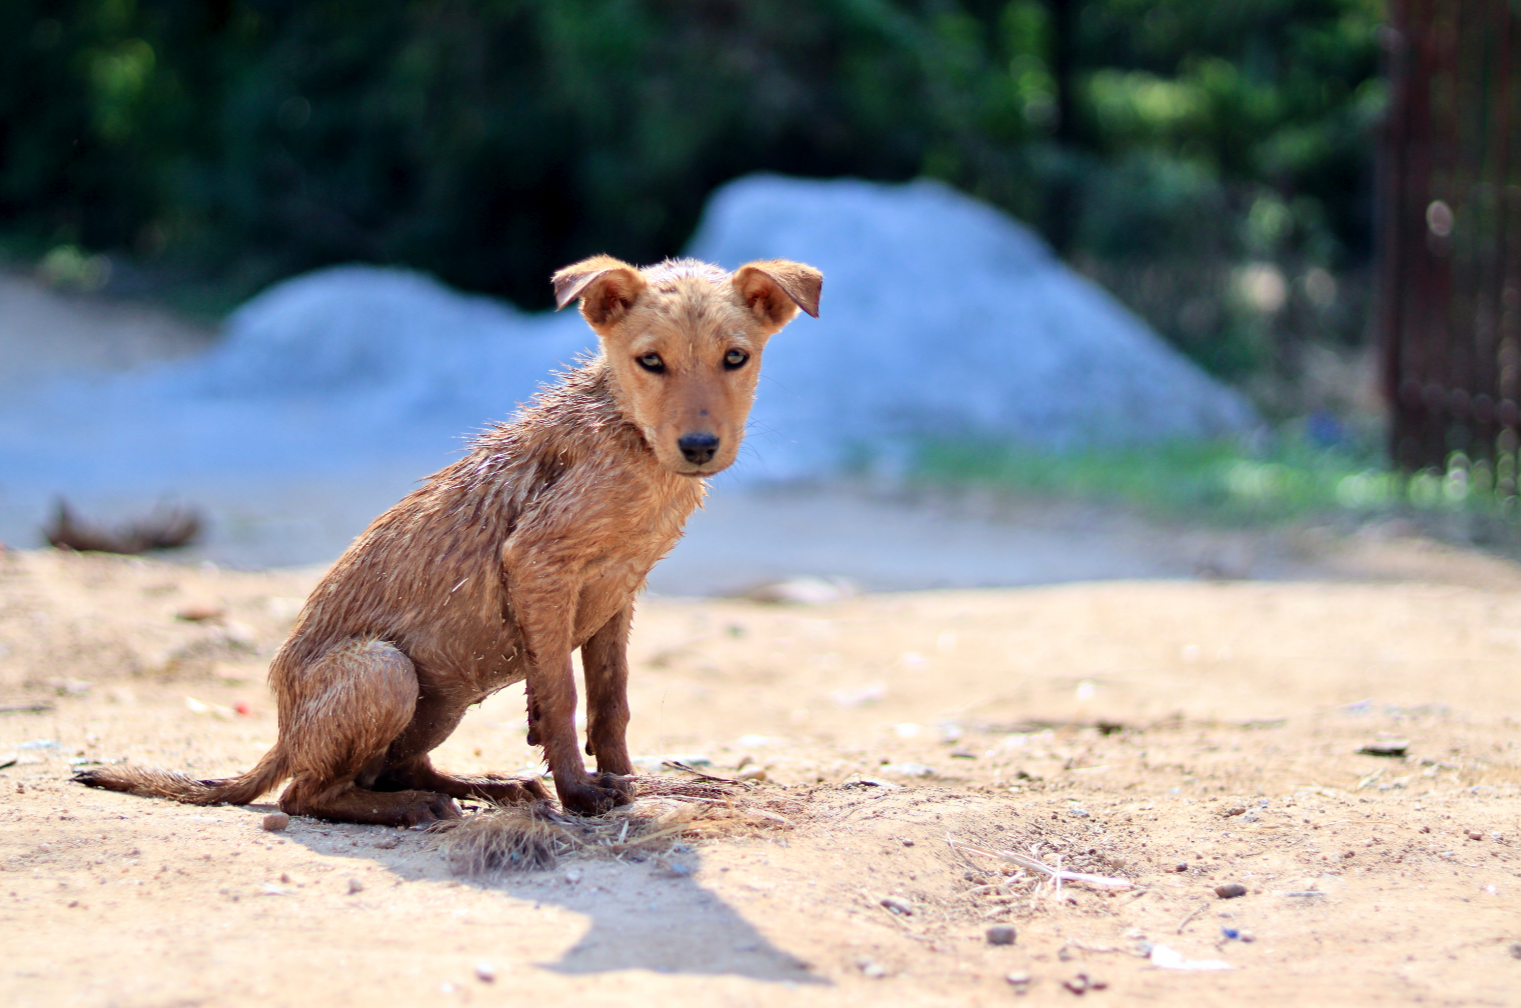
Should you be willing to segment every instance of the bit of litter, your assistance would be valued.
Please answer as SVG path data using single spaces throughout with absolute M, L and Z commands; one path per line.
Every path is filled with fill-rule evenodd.
M 1081 995 L 1090 990 L 1104 990 L 1108 986 L 1106 982 L 1091 979 L 1086 973 L 1078 973 L 1073 977 L 1063 982 L 1063 987 L 1074 994 Z
M 0 714 L 7 713 L 45 713 L 54 710 L 54 704 L 49 701 L 25 701 L 0 704 Z
M 842 787 L 849 788 L 879 788 L 887 790 L 901 789 L 902 785 L 878 778 L 861 776 L 846 782 Z
M 1165 945 L 1153 944 L 1149 958 L 1152 965 L 1165 969 L 1201 971 L 1228 970 L 1234 968 L 1222 960 L 1187 960 L 1178 952 Z
M 885 765 L 880 768 L 885 773 L 906 777 L 921 778 L 933 776 L 935 772 L 934 768 L 918 763 L 907 762 Z
M 193 697 L 185 696 L 185 707 L 193 713 L 220 718 L 228 718 L 234 716 L 235 712 L 232 708 L 221 705 L 205 703 Z
M 886 686 L 879 684 L 871 684 L 859 687 L 838 689 L 830 694 L 831 700 L 837 705 L 844 708 L 854 708 L 882 700 L 887 694 Z
M 1380 740 L 1367 744 L 1357 750 L 1357 754 L 1385 757 L 1401 757 L 1405 756 L 1411 744 L 1410 740 L 1402 739 L 1380 739 Z
M 1021 867 L 1043 873 L 1056 883 L 1063 881 L 1081 882 L 1104 887 L 1121 888 L 1131 888 L 1135 884 L 1125 879 L 1066 871 L 1046 864 L 1032 857 L 1009 851 L 984 849 L 959 841 L 947 833 L 946 841 L 952 849 L 1005 860 Z
M 804 576 L 755 588 L 741 596 L 751 601 L 774 604 L 815 605 L 839 601 L 859 594 L 859 589 L 848 579 L 838 577 L 824 578 Z

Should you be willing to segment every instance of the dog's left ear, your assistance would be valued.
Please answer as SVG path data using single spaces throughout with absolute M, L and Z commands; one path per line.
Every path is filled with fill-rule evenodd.
M 557 311 L 579 297 L 583 315 L 594 328 L 607 326 L 622 317 L 646 286 L 645 280 L 633 266 L 605 254 L 592 257 L 562 269 L 553 275 Z
M 788 324 L 800 308 L 810 316 L 817 317 L 823 277 L 819 271 L 807 265 L 784 260 L 750 262 L 735 271 L 732 282 L 750 310 L 773 332 Z

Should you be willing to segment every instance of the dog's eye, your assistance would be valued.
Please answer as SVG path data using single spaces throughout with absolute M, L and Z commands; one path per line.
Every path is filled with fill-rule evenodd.
M 658 354 L 651 353 L 642 356 L 636 359 L 637 363 L 646 370 L 655 373 L 662 373 L 665 369 L 662 359 Z
M 735 369 L 746 363 L 749 355 L 742 351 L 736 349 L 728 351 L 724 358 L 725 367 L 729 369 Z

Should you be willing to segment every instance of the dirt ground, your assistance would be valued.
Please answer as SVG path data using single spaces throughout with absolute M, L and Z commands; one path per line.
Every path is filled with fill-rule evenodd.
M 787 823 L 684 845 L 666 859 L 565 859 L 553 870 L 483 879 L 454 878 L 429 833 L 295 820 L 284 833 L 260 829 L 268 805 L 203 809 L 85 789 L 67 782 L 73 766 L 126 759 L 219 777 L 247 768 L 274 739 L 275 720 L 262 671 L 319 571 L 240 572 L 131 559 L 13 550 L 0 555 L 0 733 L 0 1003 L 17 1006 L 325 1005 L 393 1003 L 959 1005 L 1088 1001 L 1118 1004 L 1514 1004 L 1521 975 L 1521 746 L 1521 571 L 1505 563 L 1413 541 L 1345 547 L 1341 582 L 1157 581 L 872 595 L 811 606 L 648 598 L 635 624 L 632 743 L 638 754 L 681 757 L 724 775 L 743 764 L 767 770 L 761 793 L 789 799 Z M 525 740 L 520 688 L 487 700 L 437 754 L 440 765 L 465 771 L 538 769 Z M 1072 881 L 1056 892 L 1005 876 L 997 860 L 953 851 L 947 837 L 1129 882 L 1117 890 Z M 1161 969 L 1168 950 L 1230 970 Z M 1363 745 L 1406 740 L 1405 756 L 1361 755 Z M 990 945 L 986 930 L 1005 923 L 1018 931 L 1013 945 Z M 1247 894 L 1222 900 L 1213 889 L 1235 881 Z

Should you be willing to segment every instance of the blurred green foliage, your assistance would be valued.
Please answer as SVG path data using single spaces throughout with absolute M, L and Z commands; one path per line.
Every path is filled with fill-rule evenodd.
M 1035 224 L 1073 263 L 1107 285 L 1204 366 L 1233 378 L 1284 365 L 1296 339 L 1354 343 L 1361 337 L 1371 230 L 1371 131 L 1384 99 L 1377 73 L 1378 0 L 7 0 L 0 14 L 0 230 L 20 255 L 106 253 L 157 273 L 216 280 L 238 295 L 301 269 L 347 260 L 410 264 L 460 286 L 545 307 L 551 270 L 596 250 L 647 262 L 680 250 L 712 189 L 750 170 L 901 181 L 921 174 L 942 178 Z
M 1460 513 L 1494 519 L 1486 534 L 1515 539 L 1516 501 L 1495 496 L 1496 473 L 1492 465 L 1455 453 L 1444 471 L 1426 470 L 1410 475 L 1388 470 L 1378 453 L 1348 445 L 1327 445 L 1290 425 L 1255 449 L 1237 442 L 1179 442 L 1141 452 L 1124 448 L 1083 450 L 1059 454 L 1040 452 L 1005 443 L 932 442 L 921 445 L 913 464 L 911 482 L 940 494 L 951 488 L 976 489 L 1021 498 L 1075 500 L 1134 509 L 1149 518 L 1229 525 L 1252 525 L 1340 515 L 1362 518 L 1392 514 Z

